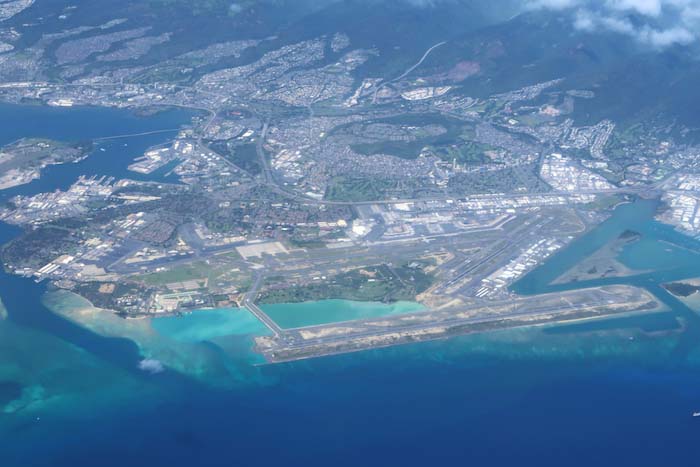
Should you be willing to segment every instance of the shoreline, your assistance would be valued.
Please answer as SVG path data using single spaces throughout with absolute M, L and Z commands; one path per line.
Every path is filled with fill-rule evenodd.
M 564 292 L 569 298 L 568 308 L 557 299 L 561 294 L 557 293 L 528 297 L 519 297 L 511 302 L 483 304 L 476 304 L 461 310 L 426 311 L 390 317 L 322 325 L 286 330 L 278 336 L 265 336 L 256 338 L 256 349 L 271 363 L 291 361 L 431 340 L 443 339 L 455 336 L 518 327 L 529 327 L 535 325 L 568 323 L 583 320 L 609 318 L 631 313 L 647 313 L 663 310 L 664 304 L 645 289 L 627 285 L 602 287 Z
M 538 328 L 646 314 L 666 310 L 666 306 L 647 291 L 633 286 L 611 286 L 569 291 L 568 295 L 586 297 L 593 292 L 605 297 L 617 291 L 625 296 L 616 303 L 603 303 L 581 306 L 572 305 L 570 309 L 560 305 L 553 309 L 526 312 L 512 316 L 495 314 L 481 317 L 479 311 L 457 310 L 436 310 L 424 309 L 383 316 L 369 317 L 283 328 L 280 336 L 273 336 L 260 332 L 253 333 L 251 352 L 264 358 L 267 363 L 279 363 L 402 345 L 412 343 L 446 339 L 462 335 L 483 334 L 518 328 Z M 175 341 L 168 341 L 167 337 L 160 336 L 152 324 L 158 320 L 197 318 L 198 313 L 215 312 L 215 308 L 199 309 L 169 314 L 124 318 L 110 311 L 94 307 L 88 300 L 72 291 L 57 290 L 47 293 L 54 297 L 63 295 L 78 301 L 61 310 L 65 302 L 58 305 L 46 303 L 50 310 L 78 324 L 103 335 L 127 338 L 135 342 L 144 358 L 160 359 L 165 350 L 175 346 Z M 529 307 L 539 299 L 545 300 L 556 293 L 537 298 L 520 296 L 515 299 Z M 179 360 L 187 359 L 187 350 L 181 349 Z M 164 361 L 165 365 L 179 371 L 172 361 Z M 370 306 L 375 302 L 356 302 Z M 196 325 L 192 325 L 192 333 L 196 335 Z M 243 307 L 234 310 L 248 311 Z M 254 317 L 256 323 L 263 325 Z M 485 307 L 492 309 L 492 304 Z
M 63 290 L 56 290 L 45 293 L 41 300 L 50 311 L 90 331 L 105 337 L 122 338 L 132 341 L 137 347 L 142 360 L 157 360 L 165 368 L 214 386 L 226 386 L 236 383 L 239 376 L 226 368 L 229 360 L 241 359 L 252 363 L 260 356 L 252 351 L 252 336 L 248 337 L 252 327 L 254 336 L 262 335 L 258 322 L 247 310 L 238 308 L 201 310 L 203 313 L 191 313 L 181 317 L 173 316 L 144 317 L 140 319 L 125 319 L 111 312 L 95 307 L 86 299 L 74 292 Z M 237 353 L 233 354 L 223 347 L 216 351 L 212 351 L 212 344 L 218 347 L 220 343 L 225 343 L 229 340 L 242 343 L 240 348 L 236 348 Z M 185 326 L 191 335 L 177 327 L 188 319 L 205 319 L 203 327 L 196 324 Z M 232 320 L 228 323 L 222 323 L 216 319 L 213 324 L 205 322 L 212 317 L 226 316 Z M 225 334 L 215 332 L 221 326 L 228 324 L 226 331 L 232 331 Z M 175 329 L 166 325 L 167 320 L 175 320 Z M 244 342 L 250 340 L 249 351 L 245 350 Z M 217 315 L 217 311 L 223 312 Z

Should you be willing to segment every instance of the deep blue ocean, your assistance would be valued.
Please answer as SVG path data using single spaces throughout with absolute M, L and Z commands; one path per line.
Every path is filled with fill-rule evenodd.
M 261 365 L 249 356 L 250 338 L 244 335 L 203 343 L 195 348 L 199 359 L 185 362 L 188 372 L 170 370 L 154 375 L 138 371 L 139 349 L 132 340 L 103 337 L 50 312 L 41 301 L 45 286 L 0 272 L 0 295 L 8 310 L 8 318 L 0 323 L 0 466 L 337 466 L 477 465 L 482 466 L 697 466 L 700 419 L 691 416 L 700 409 L 700 330 L 697 314 L 667 294 L 661 297 L 670 310 L 647 316 L 556 327 L 512 330 L 279 365 Z M 636 283 L 663 295 L 658 281 L 700 275 L 699 244 L 652 221 L 654 202 L 622 206 L 610 221 L 563 251 L 515 287 L 524 294 L 553 290 L 551 279 L 625 229 L 634 227 L 646 240 L 625 251 L 627 262 L 655 272 L 606 282 Z M 117 110 L 0 106 L 0 144 L 28 135 L 73 140 L 176 127 L 192 115 L 175 111 L 142 118 Z M 51 167 L 39 181 L 0 196 L 65 188 L 81 174 L 126 176 L 126 166 L 149 146 L 168 140 L 167 134 L 110 141 L 80 164 Z M 0 243 L 19 234 L 16 228 L 0 224 Z M 197 362 L 206 362 L 207 374 L 199 378 Z

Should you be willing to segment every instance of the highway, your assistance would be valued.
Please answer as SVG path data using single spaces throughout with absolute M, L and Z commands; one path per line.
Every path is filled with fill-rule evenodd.
M 383 83 L 375 89 L 372 100 L 372 104 L 375 104 L 378 92 L 385 86 L 391 83 L 396 82 L 402 79 L 408 75 L 421 65 L 433 50 L 447 43 L 445 40 L 434 45 L 427 50 L 416 64 L 413 65 L 404 72 L 404 73 L 397 77 Z
M 266 184 L 274 186 L 280 190 L 284 193 L 288 195 L 287 190 L 285 190 L 276 183 L 269 167 L 267 157 L 264 151 L 263 146 L 267 133 L 269 126 L 269 122 L 265 121 L 260 135 L 256 143 L 256 151 L 261 163 L 263 176 Z
M 384 199 L 361 201 L 342 201 L 320 200 L 286 189 L 278 184 L 275 180 L 262 147 L 265 139 L 269 124 L 269 120 L 265 120 L 262 132 L 257 141 L 257 152 L 263 167 L 264 180 L 259 183 L 269 186 L 273 191 L 296 200 L 311 204 L 344 206 L 381 205 L 388 205 L 419 202 L 424 201 L 445 201 L 449 199 L 464 199 L 470 196 L 439 196 L 419 198 Z M 605 194 L 637 194 L 649 197 L 650 192 L 658 188 L 676 172 L 672 173 L 650 186 L 636 187 L 623 187 L 605 190 L 596 190 L 552 191 L 540 193 L 505 193 L 497 196 L 512 198 L 540 195 L 559 195 L 566 196 L 588 194 L 596 195 Z M 153 103 L 153 105 L 179 107 L 207 112 L 210 116 L 200 132 L 197 141 L 201 146 L 218 155 L 233 168 L 254 178 L 250 173 L 240 167 L 204 143 L 203 136 L 218 114 L 215 109 L 188 104 L 169 103 Z M 19 82 L 17 83 L 6 83 L 1 87 L 42 87 L 46 86 L 61 87 L 107 87 L 124 86 L 122 82 L 81 84 L 73 83 L 38 82 L 34 83 Z M 420 61 L 407 70 L 401 77 L 387 81 L 384 85 L 392 82 L 410 73 L 421 64 L 433 50 L 445 44 L 445 42 L 439 42 L 426 51 Z M 176 85 L 180 89 L 209 94 L 226 102 L 229 97 L 215 93 L 198 89 L 188 86 Z M 154 88 L 164 83 L 151 83 Z
M 276 336 L 280 336 L 284 331 L 268 316 L 264 312 L 255 302 L 256 297 L 259 289 L 264 277 L 262 274 L 256 274 L 255 279 L 249 291 L 244 295 L 243 306 L 247 309 L 272 332 Z

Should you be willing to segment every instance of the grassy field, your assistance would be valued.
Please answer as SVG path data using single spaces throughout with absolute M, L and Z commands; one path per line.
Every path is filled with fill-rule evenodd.
M 208 278 L 212 271 L 210 266 L 203 261 L 199 261 L 160 272 L 136 276 L 133 278 L 148 285 L 162 285 L 175 282 L 180 282 L 204 278 Z
M 331 181 L 327 189 L 325 198 L 331 200 L 356 201 L 363 201 L 380 199 L 384 198 L 386 191 L 386 184 L 380 180 L 366 179 L 347 177 L 334 177 Z
M 259 300 L 263 303 L 290 303 L 328 299 L 343 299 L 357 301 L 374 301 L 391 302 L 405 300 L 412 300 L 432 284 L 432 277 L 424 272 L 422 264 L 417 263 L 398 267 L 385 265 L 368 267 L 354 270 L 334 276 L 322 281 L 307 284 L 300 286 L 292 286 L 281 288 L 275 288 L 275 282 L 282 278 L 270 278 L 265 291 L 261 295 Z
M 209 288 L 216 287 L 218 283 L 225 284 L 233 284 L 240 291 L 245 290 L 250 286 L 251 280 L 248 275 L 239 271 L 233 270 L 226 264 L 209 264 L 205 261 L 196 261 L 191 263 L 183 265 L 161 272 L 132 276 L 134 280 L 149 286 L 162 286 L 174 283 L 203 279 L 207 279 Z

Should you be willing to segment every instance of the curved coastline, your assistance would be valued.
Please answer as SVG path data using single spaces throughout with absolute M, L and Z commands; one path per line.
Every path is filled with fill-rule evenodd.
M 236 383 L 236 376 L 222 370 L 222 359 L 234 359 L 240 363 L 259 363 L 258 355 L 252 352 L 252 334 L 263 333 L 265 328 L 245 310 L 229 309 L 196 311 L 180 316 L 157 316 L 138 319 L 124 319 L 110 311 L 96 308 L 86 299 L 70 291 L 58 290 L 47 293 L 42 301 L 52 312 L 100 336 L 125 338 L 135 343 L 143 359 L 158 361 L 168 368 L 198 381 L 215 385 Z M 249 343 L 249 349 L 239 344 L 234 355 L 228 355 L 218 343 L 226 342 L 227 338 Z M 223 316 L 231 316 L 233 320 L 215 320 Z M 214 324 L 206 318 L 215 318 Z M 224 329 L 218 328 L 224 322 Z

